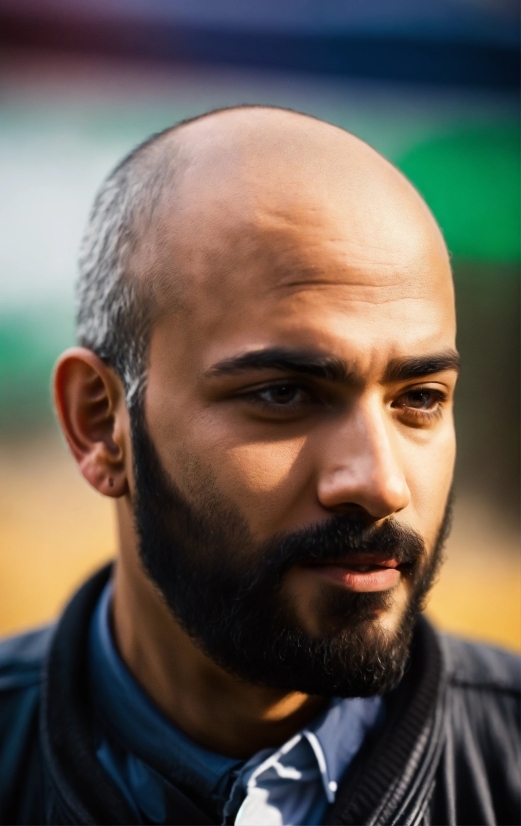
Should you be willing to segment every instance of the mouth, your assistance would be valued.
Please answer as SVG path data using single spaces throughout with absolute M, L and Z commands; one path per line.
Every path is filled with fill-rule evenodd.
M 382 559 L 372 556 L 357 556 L 356 558 L 323 562 L 307 566 L 313 574 L 354 592 L 369 592 L 386 591 L 397 585 L 401 578 L 405 567 L 396 559 Z

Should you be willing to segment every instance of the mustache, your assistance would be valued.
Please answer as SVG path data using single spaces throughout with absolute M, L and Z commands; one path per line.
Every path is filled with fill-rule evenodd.
M 295 565 L 319 564 L 340 561 L 348 557 L 351 562 L 356 562 L 356 556 L 374 555 L 382 559 L 395 559 L 398 564 L 412 568 L 426 555 L 426 548 L 422 537 L 411 528 L 400 524 L 394 518 L 390 517 L 380 525 L 369 524 L 366 516 L 361 513 L 334 516 L 325 522 L 312 525 L 289 534 L 280 534 L 272 538 L 261 547 L 260 551 L 269 569 L 278 571 L 281 575 Z

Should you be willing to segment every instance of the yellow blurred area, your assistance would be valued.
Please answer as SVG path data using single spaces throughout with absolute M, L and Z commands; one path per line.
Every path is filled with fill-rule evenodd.
M 116 545 L 115 523 L 111 503 L 89 488 L 57 435 L 0 447 L 0 634 L 6 634 L 48 621 L 55 617 L 76 587 L 92 572 L 115 553 Z M 478 501 L 462 499 L 456 505 L 454 529 L 447 547 L 448 559 L 430 600 L 428 613 L 439 628 L 521 651 L 521 565 L 518 538 L 513 529 L 506 526 L 499 514 L 489 511 Z

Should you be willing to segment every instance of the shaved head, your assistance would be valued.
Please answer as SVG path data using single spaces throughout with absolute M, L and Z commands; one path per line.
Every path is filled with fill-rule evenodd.
M 328 244 L 333 247 L 347 234 L 350 240 L 349 262 L 356 281 L 357 254 L 371 245 L 380 301 L 384 299 L 399 265 L 401 279 L 409 279 L 412 292 L 423 289 L 427 273 L 420 264 L 426 246 L 436 247 L 435 254 L 447 261 L 445 290 L 451 291 L 450 272 L 443 239 L 426 205 L 406 178 L 376 151 L 347 131 L 304 114 L 272 107 L 244 106 L 212 112 L 169 128 L 136 148 L 109 176 L 98 193 L 82 246 L 78 290 L 78 342 L 93 350 L 116 369 L 123 381 L 130 409 L 144 391 L 151 326 L 164 310 L 187 310 L 200 300 L 201 289 L 221 297 L 226 291 L 227 276 L 255 251 L 258 264 L 270 275 L 254 289 L 282 288 L 294 278 L 318 277 L 316 262 L 292 262 L 291 236 L 293 223 L 307 226 L 311 243 L 327 217 Z M 244 289 L 254 288 L 245 281 Z

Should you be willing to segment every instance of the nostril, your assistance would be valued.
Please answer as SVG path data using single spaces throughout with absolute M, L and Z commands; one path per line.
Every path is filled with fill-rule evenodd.
M 351 511 L 359 513 L 362 512 L 366 512 L 365 508 L 361 505 L 357 503 L 353 503 L 347 502 L 349 503 L 344 503 L 338 506 L 337 508 L 343 512 L 349 512 Z
M 326 508 L 332 514 L 346 516 L 351 515 L 355 516 L 360 520 L 366 521 L 368 526 L 374 523 L 375 519 L 368 511 L 365 507 L 357 503 L 347 502 L 349 503 L 343 503 Z

